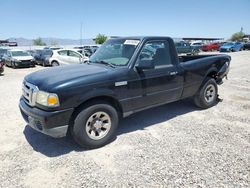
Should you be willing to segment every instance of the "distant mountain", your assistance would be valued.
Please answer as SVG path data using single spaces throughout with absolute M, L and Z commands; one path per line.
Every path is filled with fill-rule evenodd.
M 45 42 L 48 46 L 53 45 L 80 45 L 80 40 L 68 39 L 52 38 L 41 38 L 43 42 Z M 11 42 L 17 42 L 18 44 L 18 46 L 29 46 L 33 45 L 33 39 L 19 38 L 9 38 L 8 40 Z M 83 39 L 82 42 L 82 44 L 95 44 L 95 40 L 94 42 L 93 39 Z

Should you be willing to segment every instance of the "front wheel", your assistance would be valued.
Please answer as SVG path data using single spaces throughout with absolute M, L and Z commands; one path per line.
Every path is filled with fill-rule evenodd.
M 194 49 L 196 50 L 193 50 L 191 54 L 194 55 L 198 55 L 199 54 L 199 50 L 198 49 Z
M 194 102 L 198 107 L 206 109 L 207 108 L 214 106 L 216 104 L 218 95 L 218 89 L 216 81 L 212 78 L 208 78 L 201 87 L 197 93 L 194 97 Z
M 11 62 L 11 67 L 14 69 L 18 68 L 17 67 L 15 63 L 16 62 Z
M 104 102 L 102 103 L 95 103 L 84 108 L 83 109 L 76 117 L 74 121 L 74 124 L 71 130 L 72 135 L 75 141 L 81 146 L 91 148 L 97 148 L 102 146 L 108 143 L 113 137 L 118 126 L 119 118 L 118 119 L 118 114 L 115 108 L 109 104 L 108 104 Z

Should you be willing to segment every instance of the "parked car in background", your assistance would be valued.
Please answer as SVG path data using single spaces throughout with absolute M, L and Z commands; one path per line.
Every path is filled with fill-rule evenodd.
M 199 52 L 199 48 L 195 46 L 191 46 L 190 43 L 189 43 L 182 41 L 180 42 L 176 42 L 175 45 L 178 55 L 179 54 L 195 55 L 197 55 Z
M 69 64 L 77 64 L 86 62 L 90 59 L 89 58 L 85 56 L 78 52 L 74 49 L 62 49 L 60 50 L 54 50 L 52 56 L 49 58 L 45 60 L 47 61 L 46 63 L 52 66 L 66 65 Z
M 243 44 L 240 42 L 228 42 L 224 44 L 220 47 L 220 52 L 232 52 L 241 51 L 243 48 Z
M 7 52 L 8 50 L 4 48 L 0 48 L 0 73 L 1 75 L 4 71 L 4 67 L 5 63 L 4 59 L 4 55 L 8 53 Z
M 4 71 L 4 67 L 5 63 L 2 56 L 0 56 L 0 73 L 1 75 Z
M 203 45 L 201 49 L 203 50 L 201 51 L 206 51 L 204 52 L 211 51 L 219 51 L 221 44 L 217 42 L 218 43 L 212 43 L 204 45 Z
M 37 49 L 35 50 L 34 50 L 33 54 L 31 54 L 34 58 L 36 61 L 36 58 L 40 56 L 40 55 L 43 50 L 44 49 Z
M 190 46 L 197 48 L 195 49 L 199 49 L 200 52 L 201 50 L 204 45 L 204 43 L 202 42 L 192 42 L 191 41 Z
M 36 51 L 36 50 L 27 50 L 27 52 L 29 52 L 31 56 L 35 57 L 34 56 L 34 55 Z
M 36 64 L 38 64 L 44 66 L 50 65 L 48 60 L 53 54 L 53 50 L 49 49 L 44 49 L 42 50 L 37 50 L 37 51 L 34 57 L 36 62 Z
M 49 50 L 47 49 L 51 50 L 55 50 L 64 49 L 62 47 L 56 46 L 51 46 L 49 47 L 44 47 L 44 49 L 46 49 Z
M 84 51 L 89 57 L 95 53 L 90 49 L 84 49 Z
M 75 50 L 83 55 L 87 57 L 89 57 L 93 54 L 87 50 L 82 48 L 78 48 L 74 47 L 73 50 Z
M 2 57 L 6 54 L 7 54 L 8 49 L 4 48 L 0 48 L 0 57 Z
M 245 43 L 243 46 L 243 50 L 250 50 L 250 41 L 249 43 Z
M 94 54 L 99 47 L 100 46 L 92 45 L 84 45 L 86 46 L 82 46 L 74 47 L 74 49 L 80 49 L 84 50 L 85 55 L 88 57 L 89 57 Z
M 86 50 L 91 52 L 91 55 L 94 54 L 99 47 L 100 46 L 90 45 L 88 46 L 87 46 L 82 47 Z
M 12 50 L 8 50 L 6 54 L 3 57 L 6 64 L 6 66 L 13 67 L 11 68 L 24 67 L 34 67 L 35 65 L 35 61 L 34 59 L 29 52 L 22 50 L 14 49 L 10 49 Z

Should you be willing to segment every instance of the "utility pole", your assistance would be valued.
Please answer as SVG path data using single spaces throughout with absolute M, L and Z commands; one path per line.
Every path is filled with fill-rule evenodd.
M 243 32 L 243 27 L 241 27 L 241 31 L 239 32 Z
M 81 21 L 80 30 L 80 46 L 84 45 L 83 44 L 82 37 L 82 23 Z

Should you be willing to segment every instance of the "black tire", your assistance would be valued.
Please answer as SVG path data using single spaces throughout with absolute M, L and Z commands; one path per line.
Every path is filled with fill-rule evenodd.
M 14 69 L 18 68 L 17 67 L 15 64 L 15 62 L 11 62 L 11 67 Z
M 59 66 L 59 63 L 57 61 L 53 61 L 51 64 L 52 68 L 53 67 Z
M 216 81 L 212 78 L 207 78 L 204 82 L 204 83 L 198 91 L 194 97 L 194 101 L 195 105 L 199 107 L 204 109 L 209 108 L 215 105 L 217 101 L 218 95 L 218 89 Z M 214 90 L 213 91 L 213 92 L 210 91 Z
M 199 50 L 198 49 L 194 49 L 191 54 L 194 55 L 198 55 L 199 54 Z
M 114 107 L 107 103 L 103 102 L 96 102 L 98 103 L 94 103 L 90 104 L 82 109 L 78 114 L 75 119 L 72 127 L 71 128 L 71 133 L 74 139 L 80 146 L 90 148 L 98 148 L 108 143 L 114 137 L 116 129 L 117 129 L 119 120 L 118 112 L 117 111 Z M 97 113 L 103 113 L 109 116 L 110 124 L 110 128 L 105 130 L 108 132 L 106 132 L 102 128 L 96 128 L 95 125 L 98 120 L 99 123 L 99 117 L 97 117 L 93 118 L 95 114 L 99 114 Z M 103 131 L 104 136 L 102 137 L 100 136 L 102 135 L 97 132 L 99 131 Z M 98 126 L 103 126 L 104 122 L 104 120 L 101 124 Z M 101 138 L 96 139 L 99 135 Z M 90 119 L 92 119 L 91 123 L 90 124 Z M 87 129 L 93 129 L 88 131 Z M 94 137 L 96 138 L 90 138 L 92 137 L 90 136 Z M 94 134 L 95 135 L 90 135 L 90 134 Z
M 46 64 L 43 60 L 42 65 L 44 67 L 46 67 Z

